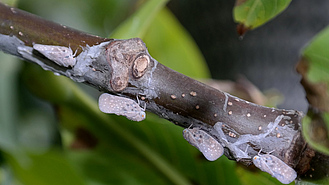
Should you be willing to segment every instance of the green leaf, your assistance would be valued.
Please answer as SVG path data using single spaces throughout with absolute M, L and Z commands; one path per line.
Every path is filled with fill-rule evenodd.
M 303 134 L 307 142 L 315 149 L 324 153 L 329 154 L 329 138 L 327 138 L 329 131 L 329 86 L 329 56 L 328 52 L 329 42 L 329 27 L 327 27 L 316 36 L 304 50 L 302 54 L 302 59 L 298 65 L 297 70 L 302 74 L 303 78 L 303 85 L 306 90 L 306 93 L 309 103 L 314 108 L 309 110 L 303 121 Z M 317 112 L 312 110 L 317 109 Z
M 168 0 L 149 0 L 146 2 L 131 16 L 117 27 L 114 32 L 112 32 L 110 36 L 111 38 L 120 39 L 126 39 L 138 37 L 142 39 L 143 39 L 144 35 L 150 24 L 151 23 L 158 12 L 160 10 L 164 7 Z
M 168 67 L 186 75 L 191 77 L 198 78 L 210 78 L 210 73 L 206 63 L 201 53 L 193 39 L 168 9 L 162 9 L 158 14 L 147 31 L 144 40 L 147 46 L 152 57 Z
M 76 172 L 72 167 L 68 161 L 64 153 L 56 151 L 48 151 L 47 153 L 41 154 L 29 153 L 22 154 L 28 157 L 23 159 L 14 158 L 8 155 L 6 158 L 21 182 L 26 185 L 57 185 L 62 184 L 79 185 L 83 185 L 85 184 L 82 178 Z
M 91 183 L 98 184 L 140 184 L 170 184 L 171 182 L 166 180 L 161 174 L 153 172 L 153 169 L 146 165 L 142 158 L 138 158 L 138 156 L 127 152 L 123 150 L 117 150 L 113 151 L 111 147 L 103 147 L 95 151 L 90 152 L 86 151 L 72 152 L 70 153 L 72 162 L 75 166 L 86 179 L 86 181 Z
M 302 120 L 302 129 L 303 137 L 310 147 L 317 151 L 326 155 L 329 155 L 329 89 L 329 67 L 328 69 L 329 61 L 328 49 L 329 45 L 329 26 L 314 37 L 312 41 L 305 47 L 302 53 L 302 57 L 297 66 L 297 70 L 302 76 L 301 82 L 305 89 L 307 99 L 310 105 L 307 113 Z M 320 172 L 313 174 L 318 177 L 306 176 L 299 184 L 303 185 L 324 184 L 328 184 L 329 178 Z M 325 163 L 321 163 L 317 164 L 312 162 L 312 165 L 316 166 L 320 165 L 323 169 L 327 167 Z
M 18 82 L 18 78 L 21 62 L 12 56 L 5 54 L 1 52 L 0 55 L 0 103 L 0 147 L 4 150 L 8 152 L 12 151 L 17 150 L 17 146 L 16 133 L 15 133 L 19 115 L 18 108 L 18 88 L 17 84 Z
M 322 137 L 323 135 L 328 133 L 329 119 L 329 114 L 327 113 L 323 113 L 325 114 L 316 117 L 312 116 L 305 116 L 302 123 L 303 125 L 302 129 L 303 133 L 303 135 L 308 144 L 309 144 L 315 149 L 327 155 L 329 155 L 329 140 L 328 138 L 324 138 Z M 324 129 L 325 125 L 320 124 L 324 122 L 328 125 L 326 125 L 327 129 Z
M 1 0 L 0 2 L 6 4 L 10 6 L 16 6 L 17 2 L 17 0 Z
M 265 185 L 263 184 L 270 185 L 282 185 L 282 183 L 275 178 L 270 175 L 270 174 L 263 172 L 259 170 L 251 171 L 247 170 L 240 166 L 240 167 L 237 168 L 237 173 L 242 182 L 242 184 L 259 185 Z M 289 184 L 296 184 L 293 182 Z
M 279 14 L 284 10 L 287 8 L 291 1 L 292 0 L 245 0 L 247 1 L 241 0 L 237 0 L 237 4 L 234 8 L 233 13 L 234 21 L 243 24 L 246 28 L 253 29 L 258 27 L 262 25 L 270 20 Z
M 147 119 L 139 124 L 128 121 L 124 118 L 120 120 L 120 125 L 115 120 L 122 117 L 110 115 L 105 116 L 110 117 L 109 124 L 117 124 L 125 130 L 126 137 L 134 137 L 140 144 L 134 142 L 128 141 L 113 128 L 107 129 L 99 124 L 99 120 L 93 121 L 98 124 L 91 128 L 91 123 L 85 122 L 89 129 L 98 136 L 99 142 L 97 150 L 89 153 L 80 154 L 73 154 L 72 158 L 75 162 L 76 168 L 81 170 L 84 175 L 95 182 L 107 184 L 112 183 L 121 184 L 123 183 L 130 184 L 190 184 L 183 181 L 177 181 L 178 179 L 187 178 L 194 182 L 199 182 L 203 184 L 221 183 L 228 184 L 239 184 L 239 180 L 234 172 L 235 166 L 235 162 L 229 161 L 224 157 L 214 162 L 206 161 L 200 152 L 186 142 L 181 135 L 182 129 L 172 124 L 148 114 Z M 141 144 L 149 148 L 140 150 Z M 70 112 L 70 117 L 77 117 Z M 176 172 L 172 175 L 170 171 Z M 94 169 L 101 169 L 100 172 Z M 68 112 L 68 109 L 62 112 Z M 169 163 L 170 169 L 167 168 Z M 173 181 L 172 178 L 177 179 Z
M 105 37 L 130 14 L 135 6 L 137 0 L 86 0 L 82 2 L 79 0 L 69 0 L 71 1 L 63 0 L 26 0 L 22 1 L 19 1 L 19 8 L 32 13 L 40 16 L 44 18 L 82 31 L 100 36 Z
M 329 80 L 329 54 L 328 50 L 329 44 L 329 27 L 327 27 L 316 36 L 311 42 L 304 50 L 303 53 L 303 57 L 305 57 L 308 61 L 308 73 L 307 78 L 314 83 L 321 82 L 328 84 Z

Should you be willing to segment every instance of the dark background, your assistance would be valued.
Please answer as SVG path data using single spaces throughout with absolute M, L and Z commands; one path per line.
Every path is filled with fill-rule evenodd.
M 303 48 L 315 35 L 329 24 L 329 1 L 325 0 L 318 0 L 314 1 L 304 0 L 293 0 L 287 9 L 280 15 L 264 25 L 252 31 L 247 32 L 243 40 L 240 40 L 236 30 L 236 23 L 234 23 L 232 13 L 235 1 L 219 0 L 209 0 L 205 1 L 195 0 L 177 0 L 169 2 L 168 6 L 182 24 L 194 38 L 202 52 L 207 62 L 213 78 L 225 80 L 226 79 L 235 80 L 241 74 L 243 75 L 263 91 L 268 89 L 275 88 L 285 95 L 285 101 L 278 107 L 288 109 L 307 110 L 307 104 L 304 91 L 300 83 L 300 77 L 294 69 L 299 59 Z

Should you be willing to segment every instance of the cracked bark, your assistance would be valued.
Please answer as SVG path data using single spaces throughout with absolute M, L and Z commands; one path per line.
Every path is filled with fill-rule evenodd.
M 249 142 L 248 158 L 236 158 L 235 151 L 225 148 L 225 155 L 230 159 L 238 161 L 246 165 L 250 165 L 253 156 L 257 155 L 259 151 L 268 152 L 273 151 L 271 154 L 277 157 L 296 170 L 299 175 L 308 171 L 310 162 L 315 155 L 314 151 L 308 147 L 301 135 L 301 120 L 303 116 L 301 112 L 293 110 L 287 110 L 264 107 L 243 100 L 213 88 L 170 69 L 158 62 L 150 56 L 145 45 L 141 39 L 136 38 L 125 40 L 121 40 L 102 38 L 84 33 L 43 19 L 34 15 L 0 3 L 0 50 L 37 64 L 45 69 L 68 77 L 75 81 L 88 84 L 102 91 L 120 95 L 135 100 L 137 96 L 146 106 L 146 110 L 154 113 L 161 117 L 170 121 L 179 126 L 186 128 L 190 126 L 197 127 L 205 131 L 219 141 L 221 137 L 213 127 L 218 122 L 225 123 L 224 131 L 229 143 L 234 143 L 239 137 L 249 135 L 259 135 L 264 133 L 269 123 L 274 121 L 278 116 L 283 115 L 282 119 L 275 130 L 266 137 L 262 142 L 256 143 Z M 70 47 L 76 54 L 76 64 L 72 67 L 64 67 L 53 62 L 32 48 L 34 44 L 38 44 Z

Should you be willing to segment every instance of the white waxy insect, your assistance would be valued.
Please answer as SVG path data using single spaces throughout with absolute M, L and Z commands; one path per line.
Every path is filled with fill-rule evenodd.
M 281 160 L 275 156 L 274 156 L 270 154 L 266 154 L 262 155 L 258 154 L 252 158 L 254 165 L 260 169 L 261 170 L 268 173 L 284 184 L 288 184 L 292 182 L 292 181 L 296 179 L 297 175 L 296 171 Z
M 40 44 L 34 44 L 33 47 L 33 49 L 37 51 L 43 55 L 50 60 L 61 66 L 68 67 L 73 67 L 76 63 L 76 58 L 74 58 L 75 54 L 74 55 L 71 49 L 72 48 L 61 46 L 44 45 Z
M 223 155 L 224 149 L 219 142 L 214 139 L 214 138 L 204 131 L 198 128 L 194 128 L 190 129 L 188 128 L 183 130 L 183 135 L 184 139 L 188 141 L 191 145 L 197 148 L 204 156 L 207 160 L 212 161 L 216 160 Z
M 121 97 L 113 95 L 107 93 L 103 93 L 99 98 L 99 108 L 102 112 L 107 113 L 119 115 L 122 115 L 129 119 L 133 121 L 141 121 L 145 119 L 146 118 L 145 109 L 141 108 L 138 103 L 128 98 Z

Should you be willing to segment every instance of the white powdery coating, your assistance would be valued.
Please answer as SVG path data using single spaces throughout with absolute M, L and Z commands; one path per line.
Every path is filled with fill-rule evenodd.
M 218 122 L 214 125 L 214 129 L 216 130 L 220 137 L 218 138 L 220 139 L 223 146 L 229 148 L 232 153 L 233 154 L 235 158 L 239 159 L 246 158 L 250 158 L 246 152 L 241 150 L 241 149 L 237 147 L 239 146 L 234 144 L 236 143 L 231 143 L 227 140 L 225 135 L 222 129 L 223 123 L 219 122 Z M 239 143 L 242 144 L 244 143 Z
M 261 170 L 268 173 L 277 179 L 282 183 L 284 184 L 288 184 L 292 182 L 292 181 L 296 179 L 297 175 L 296 171 L 281 160 L 278 158 L 270 154 L 266 154 L 262 155 L 259 154 L 253 157 L 253 164 Z
M 43 45 L 41 44 L 34 44 L 33 47 L 33 49 L 39 52 L 49 59 L 53 61 L 57 64 L 61 66 L 68 67 L 72 67 L 76 64 L 76 60 L 72 51 L 71 48 L 66 47 L 62 46 Z
M 145 119 L 146 117 L 145 110 L 140 107 L 136 102 L 128 98 L 121 97 L 113 95 L 107 93 L 103 93 L 99 98 L 99 108 L 102 112 L 107 113 L 119 115 L 122 115 L 129 119 L 133 121 L 141 121 Z
M 280 122 L 284 116 L 283 115 L 279 115 L 274 121 L 275 122 L 270 122 L 267 126 L 268 130 L 264 133 L 256 135 L 247 134 L 243 135 L 241 135 L 235 143 L 232 144 L 234 145 L 238 145 L 249 142 L 253 142 L 256 143 L 260 141 L 266 137 L 275 130 L 276 127 Z
M 224 151 L 224 149 L 219 142 L 214 139 L 214 138 L 204 131 L 197 128 L 190 129 L 188 128 L 183 130 L 183 137 L 192 145 L 196 147 L 199 151 L 203 153 L 204 156 L 207 160 L 212 161 L 216 160 L 223 155 Z
M 260 140 L 261 141 L 274 131 L 277 125 L 279 124 L 283 117 L 283 115 L 279 115 L 274 121 L 275 122 L 270 122 L 267 127 L 268 128 L 266 132 L 261 134 L 256 135 L 248 134 L 240 135 L 238 139 L 233 143 L 230 143 L 226 138 L 225 134 L 222 129 L 223 127 L 223 123 L 219 122 L 218 122 L 214 125 L 214 129 L 216 130 L 220 137 L 219 138 L 223 146 L 229 148 L 234 157 L 238 159 L 245 158 L 250 158 L 247 152 L 247 150 L 243 151 L 238 146 L 244 144 L 248 146 L 250 145 L 245 143 L 248 143 L 259 144 Z

